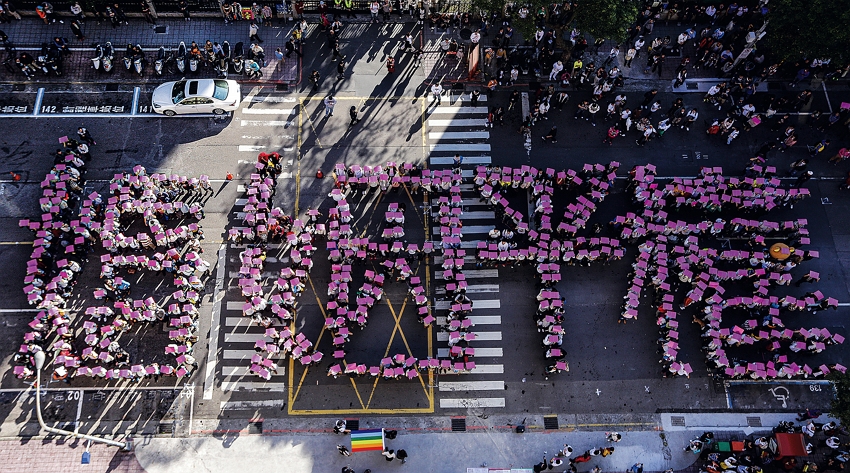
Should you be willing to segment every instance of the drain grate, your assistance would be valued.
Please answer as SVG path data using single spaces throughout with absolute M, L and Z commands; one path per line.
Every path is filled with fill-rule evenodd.
M 277 84 L 275 88 L 276 91 L 282 91 L 284 92 L 289 91 L 289 84 L 287 83 L 279 83 L 281 84 Z
M 23 84 L 16 84 L 14 85 L 13 86 L 13 91 L 22 91 L 26 90 L 26 86 Z
M 174 430 L 174 426 L 173 423 L 160 423 L 158 427 L 158 430 L 160 434 L 172 434 Z
M 747 416 L 747 425 L 750 427 L 762 427 L 761 418 L 758 416 Z
M 153 28 L 155 33 L 158 34 L 167 34 L 168 30 L 168 26 L 166 25 L 158 25 Z
M 685 417 L 683 416 L 671 416 L 671 425 L 674 426 L 680 427 L 684 427 L 686 426 L 685 421 Z
M 119 85 L 120 84 L 114 83 L 109 83 L 111 84 L 106 84 L 105 89 L 106 91 L 110 92 L 114 91 L 118 91 Z
M 263 422 L 261 421 L 257 421 L 255 422 L 249 422 L 248 427 L 248 433 L 251 434 L 262 434 L 263 432 Z
M 359 419 L 346 419 L 346 429 L 353 431 L 359 430 Z
M 556 416 L 546 416 L 543 418 L 544 422 L 544 428 L 550 430 L 558 430 L 559 426 L 558 417 Z
M 465 417 L 452 417 L 451 422 L 452 432 L 466 432 L 466 421 Z

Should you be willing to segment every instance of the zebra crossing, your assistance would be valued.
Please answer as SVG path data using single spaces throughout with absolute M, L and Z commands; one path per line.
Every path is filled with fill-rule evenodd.
M 463 274 L 468 284 L 466 294 L 472 302 L 472 315 L 468 316 L 475 338 L 468 345 L 474 349 L 475 368 L 457 373 L 453 371 L 439 373 L 438 378 L 439 408 L 444 409 L 487 408 L 505 408 L 504 379 L 502 317 L 499 313 L 501 302 L 499 298 L 499 269 L 475 268 L 474 252 L 478 242 L 486 239 L 490 230 L 494 228 L 495 214 L 480 200 L 471 183 L 465 183 L 461 185 L 462 211 L 460 218 L 463 224 L 461 249 L 465 250 Z M 464 180 L 470 180 L 473 166 L 491 164 L 486 98 L 483 94 L 478 101 L 486 106 L 465 106 L 460 99 L 453 105 L 431 107 L 426 123 L 429 150 L 429 164 L 431 168 L 453 167 L 455 153 L 461 155 Z M 442 281 L 442 255 L 434 259 L 434 279 L 436 283 L 435 304 L 437 327 L 447 327 L 446 315 L 452 301 L 445 300 L 446 291 Z M 450 358 L 449 333 L 446 329 L 437 332 L 437 356 L 442 359 Z M 439 235 L 440 227 L 432 227 L 432 234 Z M 430 204 L 436 205 L 439 198 L 433 197 Z
M 249 372 L 257 340 L 272 341 L 266 334 L 266 329 L 242 314 L 244 301 L 237 284 L 240 262 L 239 255 L 248 245 L 229 242 L 226 253 L 227 270 L 225 280 L 226 296 L 219 315 L 221 322 L 220 351 L 216 376 L 220 383 L 220 390 L 226 393 L 240 392 L 283 392 L 287 385 L 286 363 L 279 362 L 277 372 L 271 374 L 271 379 L 267 381 Z M 248 174 L 246 166 L 253 166 L 260 152 L 277 152 L 281 154 L 283 170 L 278 177 L 278 186 L 283 180 L 293 179 L 292 165 L 297 142 L 296 127 L 299 105 L 296 97 L 282 96 L 254 96 L 248 95 L 234 116 L 243 129 L 242 142 L 235 145 L 236 163 Z M 284 267 L 288 266 L 289 259 L 282 254 L 283 244 L 268 244 L 265 265 L 261 273 L 261 286 L 268 293 Z M 248 202 L 246 185 L 239 184 L 231 213 L 231 227 L 241 229 L 245 215 L 244 208 Z M 222 410 L 255 409 L 254 402 L 222 402 Z M 274 328 L 283 329 L 279 319 L 274 318 Z

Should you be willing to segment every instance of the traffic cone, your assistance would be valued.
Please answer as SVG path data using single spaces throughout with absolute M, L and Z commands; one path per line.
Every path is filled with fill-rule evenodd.
M 10 173 L 12 176 L 13 181 L 20 181 L 22 177 L 20 174 L 16 174 L 15 172 L 10 172 Z
M 322 179 L 324 176 L 323 172 L 320 168 L 316 173 L 316 178 L 318 179 Z
M 226 180 L 229 181 L 233 180 L 234 177 L 232 173 L 228 172 L 226 175 Z

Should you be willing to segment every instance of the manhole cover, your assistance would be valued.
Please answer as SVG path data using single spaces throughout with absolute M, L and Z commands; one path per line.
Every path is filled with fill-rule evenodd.
M 559 425 L 558 418 L 557 416 L 546 416 L 543 418 L 544 422 L 544 428 L 547 429 L 551 430 L 555 430 L 559 429 Z
M 289 84 L 287 83 L 280 83 L 282 84 L 277 84 L 275 88 L 276 91 L 283 91 L 285 92 L 289 90 Z
M 349 430 L 356 431 L 354 430 L 359 430 L 359 419 L 346 419 L 346 428 Z
M 160 26 L 159 25 L 154 27 L 154 32 L 157 34 L 167 34 L 168 30 L 168 26 L 164 25 Z
M 671 416 L 671 425 L 674 426 L 681 427 L 685 427 L 685 417 L 683 416 Z
M 465 417 L 455 417 L 451 419 L 451 427 L 453 432 L 462 432 L 466 431 L 466 422 Z
M 257 422 L 250 422 L 248 425 L 248 433 L 251 434 L 262 434 L 263 432 L 263 423 L 264 422 L 261 421 Z
M 107 84 L 105 88 L 106 91 L 118 91 L 118 88 L 119 84 L 115 83 L 109 83 L 111 84 Z
M 689 90 L 698 90 L 699 84 L 695 82 L 687 82 L 686 84 L 686 88 Z
M 162 434 L 172 434 L 174 429 L 173 423 L 160 423 L 158 427 L 159 433 Z
M 762 427 L 761 418 L 757 416 L 747 416 L 747 425 L 750 427 Z

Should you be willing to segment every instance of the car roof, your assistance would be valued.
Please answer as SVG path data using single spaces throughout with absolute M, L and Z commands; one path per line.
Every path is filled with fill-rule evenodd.
M 213 94 L 215 86 L 213 79 L 198 79 L 194 80 L 188 80 L 186 84 L 185 94 L 187 97 L 194 96 L 213 97 Z

